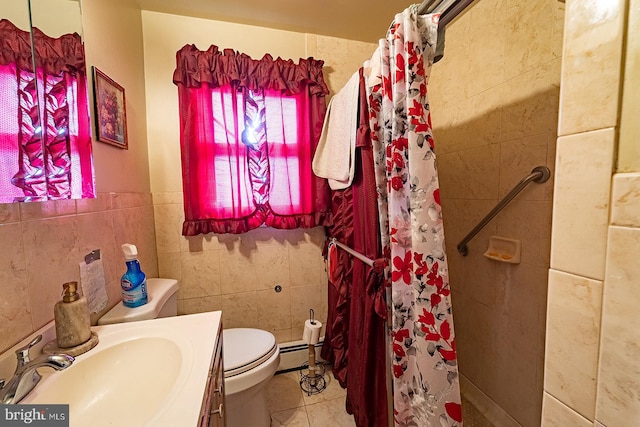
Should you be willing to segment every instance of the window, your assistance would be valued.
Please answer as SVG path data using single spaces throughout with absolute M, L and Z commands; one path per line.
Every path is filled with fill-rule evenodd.
M 264 224 L 277 228 L 293 228 L 327 225 L 330 217 L 329 191 L 325 180 L 315 177 L 311 169 L 311 161 L 319 138 L 326 107 L 324 98 L 328 91 L 322 77 L 322 62 L 311 59 L 301 60 L 299 65 L 279 59 L 274 61 L 268 54 L 260 62 L 230 50 L 220 51 L 214 46 L 204 53 L 191 46 L 186 46 L 177 55 L 178 65 L 173 77 L 179 94 L 183 183 L 185 207 L 184 235 L 214 233 L 242 233 Z
M 19 29 L 8 20 L 4 19 L 0 21 L 0 38 L 3 42 L 3 54 L 0 58 L 0 203 L 20 201 L 38 201 L 75 198 L 95 197 L 95 190 L 83 45 L 79 34 L 66 34 L 56 38 L 49 37 L 37 28 L 33 27 L 33 41 L 36 70 L 34 74 L 31 58 L 31 33 Z

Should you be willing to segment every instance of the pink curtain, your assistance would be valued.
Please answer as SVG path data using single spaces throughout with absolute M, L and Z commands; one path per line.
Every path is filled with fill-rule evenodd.
M 325 96 L 328 92 L 322 73 L 323 62 L 312 59 L 301 59 L 298 64 L 266 55 L 260 61 L 228 49 L 221 52 L 215 45 L 202 52 L 190 44 L 177 52 L 177 66 L 172 80 L 178 86 L 180 118 L 183 184 L 185 212 L 183 235 L 214 233 L 242 233 L 264 224 L 276 228 L 305 228 L 329 224 L 330 216 L 329 190 L 325 181 L 313 176 L 311 169 L 311 160 L 318 142 L 326 109 Z
M 95 187 L 92 155 L 84 48 L 80 36 L 76 33 L 54 38 L 49 37 L 36 28 L 32 28 L 36 72 L 31 59 L 31 33 L 16 28 L 9 20 L 0 20 L 0 38 L 2 45 L 0 60 L 1 103 L 3 113 L 0 149 L 3 158 L 15 158 L 10 167 L 2 169 L 12 177 L 0 176 L 0 197 L 4 202 L 95 197 Z M 16 127 L 10 124 L 15 119 Z
M 42 110 L 47 178 L 48 199 L 81 198 L 95 197 L 95 187 L 88 99 L 86 66 L 84 56 L 84 47 L 80 35 L 76 33 L 63 35 L 57 38 L 51 38 L 37 28 L 33 28 L 36 66 L 44 104 Z
M 436 163 L 427 93 L 427 84 L 435 50 L 438 15 L 419 16 L 415 5 L 397 15 L 385 40 L 380 41 L 381 83 L 373 88 L 371 96 L 371 125 L 374 148 L 382 243 L 389 260 L 388 278 L 391 283 L 391 357 L 393 378 L 394 420 L 397 426 L 462 426 L 459 384 L 453 324 Z

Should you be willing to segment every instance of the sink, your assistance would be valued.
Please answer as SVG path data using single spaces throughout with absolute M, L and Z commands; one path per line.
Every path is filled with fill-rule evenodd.
M 39 404 L 69 404 L 69 418 L 71 427 L 89 426 L 93 427 L 112 426 L 194 426 L 199 424 L 200 411 L 213 356 L 220 317 L 220 312 L 212 312 L 191 315 L 93 327 L 100 340 L 97 346 L 88 352 L 78 356 L 72 366 L 62 371 L 56 372 L 50 369 L 40 369 L 43 378 L 33 391 L 23 399 L 20 403 Z
M 69 416 L 76 424 L 86 426 L 140 425 L 154 416 L 170 396 L 172 390 L 179 378 L 182 355 L 179 347 L 172 340 L 156 337 L 146 337 L 141 339 L 124 341 L 92 354 L 88 353 L 86 358 L 77 361 L 67 370 L 51 375 L 37 386 L 29 403 L 42 404 L 72 403 Z

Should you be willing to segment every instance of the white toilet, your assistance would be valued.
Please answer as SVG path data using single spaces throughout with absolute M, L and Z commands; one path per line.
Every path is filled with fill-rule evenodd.
M 225 403 L 227 408 L 226 423 L 227 427 L 270 427 L 270 415 L 267 405 L 265 392 L 267 383 L 274 375 L 279 365 L 280 359 L 280 352 L 274 336 L 269 332 L 263 330 L 248 328 L 223 329 L 223 358 L 225 385 Z
M 126 307 L 121 303 L 117 304 L 98 320 L 98 325 L 103 325 L 144 320 L 165 317 L 177 316 L 177 291 L 179 286 L 177 280 L 173 279 L 155 278 L 148 278 L 147 283 L 148 303 L 144 305 L 134 308 Z
M 270 427 L 270 415 L 266 401 L 265 388 L 270 379 L 274 376 L 280 361 L 280 351 L 273 334 L 263 330 L 247 328 L 223 329 L 223 355 L 226 423 L 226 427 Z M 99 325 L 137 321 L 177 315 L 177 291 L 179 286 L 176 279 L 147 278 L 148 303 L 139 307 L 129 308 L 120 303 L 116 305 L 98 320 Z

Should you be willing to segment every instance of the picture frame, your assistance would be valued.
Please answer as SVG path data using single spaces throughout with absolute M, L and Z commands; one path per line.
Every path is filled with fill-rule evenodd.
M 97 140 L 117 147 L 123 149 L 128 149 L 127 127 L 126 120 L 126 106 L 125 89 L 93 65 L 94 112 L 96 128 L 96 136 Z

